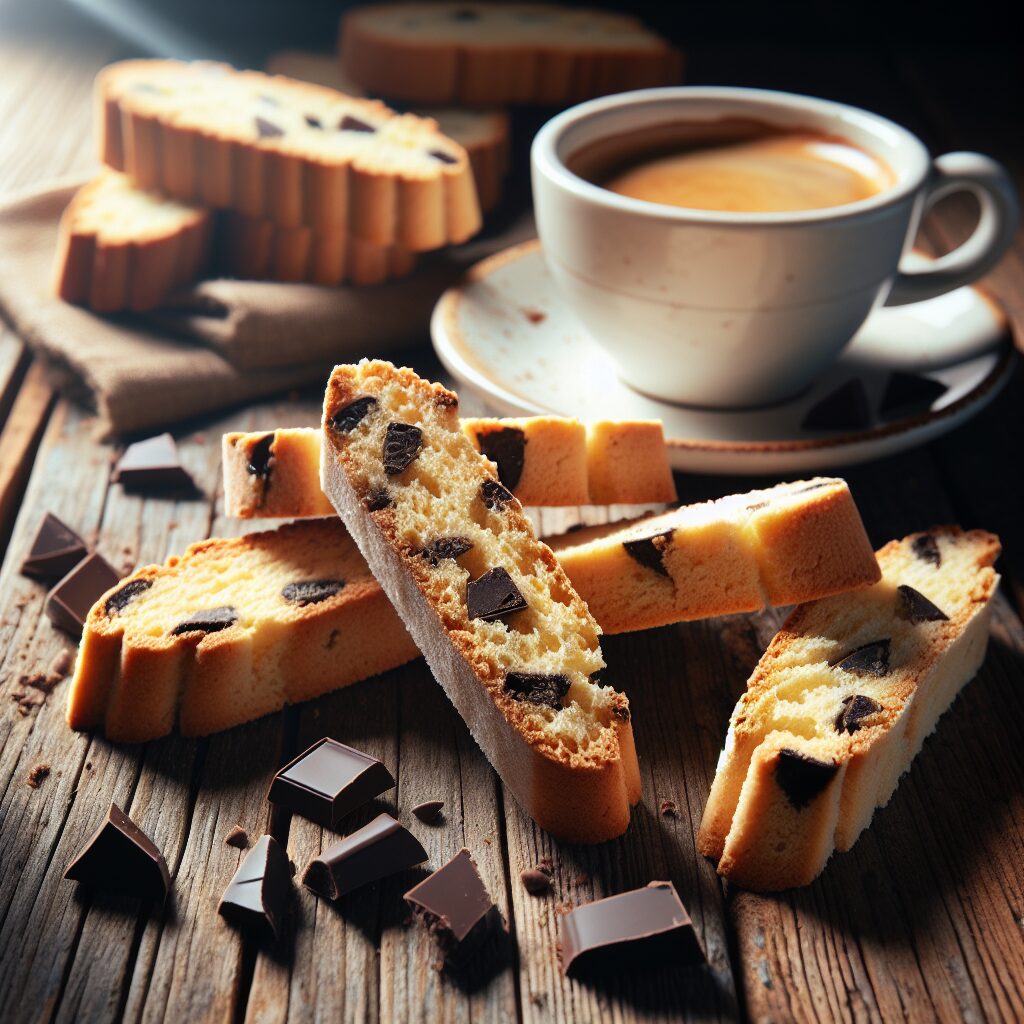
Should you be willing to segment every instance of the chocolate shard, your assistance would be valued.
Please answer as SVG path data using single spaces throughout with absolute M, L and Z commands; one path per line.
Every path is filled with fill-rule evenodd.
M 456 559 L 473 548 L 473 543 L 464 537 L 454 536 L 439 538 L 420 551 L 421 556 L 427 559 L 433 566 L 437 566 L 441 560 Z
M 170 883 L 168 868 L 162 854 L 154 844 L 116 804 L 111 803 L 106 819 L 64 872 L 64 877 L 95 888 L 122 892 L 140 896 L 158 896 L 162 901 L 166 896 Z
M 94 553 L 81 561 L 56 584 L 46 597 L 45 606 L 46 615 L 55 625 L 73 636 L 79 636 L 91 608 L 104 594 L 120 581 L 120 574 L 99 554 Z
M 911 544 L 912 553 L 920 560 L 932 564 L 936 567 L 940 567 L 942 562 L 941 553 L 936 537 L 932 534 L 924 533 L 914 538 Z
M 391 507 L 394 503 L 389 492 L 385 489 L 380 489 L 370 494 L 365 500 L 367 510 L 371 512 L 378 511 Z
M 897 602 L 896 613 L 898 617 L 914 624 L 933 621 L 948 621 L 948 616 L 939 608 L 921 593 L 908 585 L 898 585 L 897 590 Z
M 871 425 L 872 419 L 867 395 L 863 382 L 858 378 L 853 378 L 811 407 L 803 420 L 802 429 L 820 431 L 852 431 L 868 429 Z
M 499 910 L 490 896 L 468 849 L 462 848 L 452 859 L 404 894 L 404 899 L 415 915 L 434 937 L 447 961 L 456 964 L 469 958 L 480 950 L 493 933 L 504 930 L 504 923 Z
M 292 582 L 286 585 L 282 590 L 282 595 L 285 600 L 303 606 L 321 602 L 339 593 L 345 587 L 345 581 L 338 579 L 317 579 Z
M 21 565 L 20 571 L 23 575 L 46 582 L 54 582 L 62 578 L 88 554 L 87 544 L 79 535 L 56 516 L 47 511 L 39 524 L 28 554 Z
M 377 129 L 374 125 L 346 113 L 341 119 L 338 125 L 338 129 L 344 131 L 351 131 L 363 133 L 375 133 Z
M 129 445 L 116 465 L 112 477 L 113 483 L 120 483 L 126 491 L 168 491 L 195 490 L 194 480 L 181 463 L 176 444 L 171 434 L 165 433 Z
M 320 897 L 333 900 L 357 888 L 412 867 L 426 860 L 427 854 L 417 839 L 391 815 L 383 813 L 359 830 L 347 836 L 324 851 L 307 866 L 302 877 L 302 884 Z
M 246 468 L 248 473 L 263 480 L 268 480 L 270 476 L 273 448 L 276 438 L 276 432 L 270 432 L 259 438 L 250 448 L 247 459 Z
M 837 667 L 852 673 L 882 677 L 888 674 L 890 665 L 890 639 L 884 638 L 858 647 L 837 661 L 831 663 L 832 667 Z
M 244 858 L 223 894 L 217 911 L 232 924 L 275 940 L 281 935 L 291 896 L 291 875 L 288 856 L 271 835 L 263 835 Z
M 265 139 L 281 137 L 285 134 L 284 130 L 276 124 L 262 117 L 257 115 L 254 119 L 255 126 L 259 139 Z
M 438 149 L 428 150 L 430 155 L 442 163 L 450 165 L 458 162 L 458 158 L 455 156 Z
M 354 400 L 347 405 L 336 411 L 331 420 L 331 425 L 334 430 L 341 433 L 349 433 L 359 425 L 362 421 L 378 404 L 376 398 L 365 396 Z
M 414 425 L 398 422 L 392 422 L 387 425 L 383 450 L 383 467 L 386 474 L 392 476 L 402 473 L 418 457 L 422 444 L 422 430 Z
M 504 690 L 515 700 L 539 704 L 558 710 L 563 706 L 562 702 L 570 687 L 570 681 L 565 675 L 516 672 L 507 672 L 504 682 Z
M 935 402 L 949 389 L 946 385 L 934 379 L 914 374 L 895 372 L 889 377 L 880 406 L 880 414 L 883 419 L 889 419 L 920 414 L 930 411 Z
M 208 633 L 218 632 L 230 627 L 238 620 L 238 614 L 236 609 L 230 606 L 218 606 L 210 609 L 200 610 L 193 613 L 172 629 L 169 635 L 176 636 L 195 632 Z
M 672 539 L 674 531 L 670 530 L 647 538 L 623 542 L 623 547 L 628 555 L 641 565 L 665 577 L 669 577 L 668 571 L 664 565 L 663 560 L 666 546 Z
M 843 706 L 834 723 L 836 732 L 852 734 L 862 727 L 863 720 L 882 710 L 882 705 L 871 698 L 858 694 L 844 698 L 842 702 Z
M 508 488 L 514 491 L 520 481 L 524 466 L 526 441 L 525 434 L 521 429 L 508 427 L 495 430 L 484 431 L 477 434 L 477 440 L 481 453 L 496 464 L 499 480 Z
M 488 571 L 475 580 L 469 581 L 466 588 L 467 609 L 469 618 L 490 621 L 527 609 L 528 605 L 507 571 L 500 566 Z
M 507 504 L 516 500 L 513 494 L 502 484 L 496 480 L 487 479 L 482 485 L 480 492 L 481 499 L 487 508 L 493 510 L 499 510 Z
M 395 785 L 395 780 L 383 763 L 371 756 L 328 737 L 324 737 L 278 771 L 269 787 L 268 800 L 321 825 L 336 830 L 340 822 L 350 813 Z
M 838 771 L 838 766 L 785 747 L 779 753 L 775 771 L 776 781 L 793 807 L 799 810 L 806 806 L 825 790 Z
M 104 610 L 108 617 L 113 617 L 120 613 L 139 595 L 152 587 L 153 583 L 152 579 L 137 579 L 129 581 L 120 587 L 106 599 Z
M 671 882 L 655 881 L 644 887 L 577 907 L 562 917 L 560 928 L 559 957 L 563 973 L 597 978 L 629 968 L 671 965 L 698 964 L 704 961 L 703 951 L 690 917 Z
M 412 812 L 419 820 L 425 823 L 430 824 L 437 822 L 441 814 L 444 805 L 443 801 L 437 800 L 431 800 L 419 804 L 413 807 Z

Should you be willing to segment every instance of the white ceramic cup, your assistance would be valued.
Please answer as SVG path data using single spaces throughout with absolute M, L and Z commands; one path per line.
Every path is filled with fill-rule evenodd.
M 992 159 L 976 153 L 949 153 L 932 160 L 919 138 L 885 118 L 839 103 L 774 91 L 710 87 L 672 87 L 621 94 L 580 104 L 547 121 L 534 139 L 531 156 L 535 215 L 545 257 L 561 292 L 592 337 L 612 356 L 625 383 L 654 397 L 702 406 L 739 407 L 782 401 L 806 387 L 833 361 L 876 306 L 920 302 L 976 280 L 992 268 L 1011 242 L 1018 218 L 1017 198 L 1006 171 Z M 894 173 L 895 184 L 872 197 L 842 206 L 797 212 L 739 213 L 678 208 L 622 196 L 581 178 L 566 166 L 576 153 L 605 139 L 675 122 L 715 121 L 730 117 L 751 119 L 781 128 L 815 129 L 846 139 L 882 159 Z M 960 189 L 976 194 L 981 218 L 968 240 L 924 269 L 902 269 L 901 260 L 911 247 L 923 213 L 940 198 Z M 950 355 L 935 349 L 936 367 Z

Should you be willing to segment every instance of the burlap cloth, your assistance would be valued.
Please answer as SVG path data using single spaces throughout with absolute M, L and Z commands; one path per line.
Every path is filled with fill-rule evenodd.
M 333 364 L 369 356 L 399 356 L 404 347 L 427 343 L 430 313 L 439 295 L 478 259 L 533 234 L 529 220 L 521 219 L 508 229 L 457 248 L 422 257 L 411 277 L 377 286 L 358 288 L 210 279 L 174 296 L 165 308 L 154 314 L 101 317 L 57 299 L 50 289 L 58 219 L 78 183 L 62 182 L 15 198 L 0 206 L 0 308 L 16 333 L 47 362 L 63 392 L 97 412 L 101 433 L 111 435 L 155 430 L 195 416 L 303 386 L 324 382 Z

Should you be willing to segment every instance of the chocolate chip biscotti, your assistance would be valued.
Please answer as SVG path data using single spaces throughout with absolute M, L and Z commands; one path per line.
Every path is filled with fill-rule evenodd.
M 114 741 L 141 742 L 167 735 L 177 725 L 184 735 L 203 735 L 233 726 L 391 669 L 417 656 L 417 649 L 341 523 L 334 517 L 286 525 L 276 530 L 236 538 L 204 540 L 163 564 L 141 568 L 102 596 L 87 617 L 70 692 L 67 721 L 75 729 L 98 728 Z
M 499 106 L 516 103 L 567 104 L 597 96 L 649 87 L 676 84 L 681 80 L 682 54 L 632 16 L 593 9 L 526 3 L 437 2 L 433 3 L 380 3 L 351 9 L 342 16 L 339 47 L 346 73 L 371 93 L 420 104 L 455 104 L 468 107 Z
M 468 159 L 463 148 L 442 134 L 432 120 L 394 113 L 378 101 L 350 97 L 328 88 L 252 71 L 236 71 L 225 65 L 157 60 L 131 60 L 108 66 L 96 77 L 100 154 L 105 164 L 127 174 L 137 186 L 209 207 L 231 209 L 245 216 L 286 226 L 347 233 L 360 241 L 420 251 L 464 241 L 480 228 L 480 213 Z
M 616 837 L 628 827 L 631 805 L 640 798 L 640 783 L 627 698 L 596 679 L 604 664 L 599 643 L 600 630 L 546 546 L 537 540 L 521 506 L 460 429 L 457 395 L 387 362 L 366 362 L 335 368 L 325 396 L 321 483 L 427 660 L 430 667 L 509 790 L 538 824 L 566 841 L 596 842 Z
M 735 709 L 699 833 L 699 852 L 718 861 L 718 873 L 742 887 L 766 892 L 807 884 L 820 873 L 834 849 L 848 851 L 872 818 L 875 808 L 885 805 L 940 716 L 979 667 L 986 651 L 992 600 L 999 578 L 992 567 L 1000 551 L 998 538 L 985 532 L 942 527 L 889 543 L 877 553 L 884 578 L 870 588 L 802 605 L 788 618 L 759 663 Z
M 683 506 L 664 514 L 600 526 L 586 527 L 545 539 L 605 632 L 618 633 L 719 615 L 755 611 L 767 606 L 791 604 L 869 585 L 879 580 L 879 570 L 854 500 L 844 480 L 825 478 L 784 484 L 696 505 Z

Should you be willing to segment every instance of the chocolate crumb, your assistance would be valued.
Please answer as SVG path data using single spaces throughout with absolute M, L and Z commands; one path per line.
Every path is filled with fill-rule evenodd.
M 323 125 L 321 120 L 317 116 L 309 114 L 304 114 L 304 118 L 305 122 L 309 127 L 317 129 L 322 129 Z
M 51 774 L 51 768 L 49 764 L 43 763 L 39 763 L 32 767 L 27 776 L 27 784 L 32 788 L 39 788 L 40 784 Z
M 338 129 L 344 131 L 351 131 L 363 133 L 376 133 L 375 126 L 353 116 L 346 114 L 341 119 L 338 125 Z
M 244 849 L 248 847 L 249 841 L 248 833 L 239 825 L 235 825 L 224 839 L 226 845 L 239 849 Z
M 543 1008 L 546 1003 L 546 996 L 542 993 L 531 991 L 529 998 L 531 1003 L 539 1008 Z
M 432 566 L 438 566 L 441 560 L 454 560 L 473 548 L 473 543 L 464 537 L 454 536 L 439 538 L 421 550 L 420 555 L 428 560 Z
M 523 314 L 530 323 L 537 324 L 541 323 L 547 318 L 547 314 L 539 310 L 523 306 L 522 311 Z
M 365 500 L 366 506 L 368 511 L 373 512 L 380 511 L 388 508 L 393 505 L 393 500 L 386 489 L 379 489 L 368 496 Z
M 74 663 L 72 653 L 65 648 L 52 659 L 47 672 L 47 678 L 55 683 L 67 676 Z
M 437 822 L 440 817 L 444 805 L 443 801 L 435 800 L 423 802 L 413 807 L 412 812 L 420 821 L 429 824 L 433 824 Z
M 671 800 L 665 800 L 661 802 L 660 808 L 660 812 L 663 816 L 675 818 L 678 818 L 678 811 L 676 803 Z
M 550 891 L 552 884 L 551 875 L 538 868 L 524 869 L 520 876 L 523 886 L 530 895 L 539 896 Z
M 506 487 L 496 480 L 487 479 L 482 485 L 480 493 L 482 501 L 488 509 L 497 510 L 516 499 L 512 493 Z

